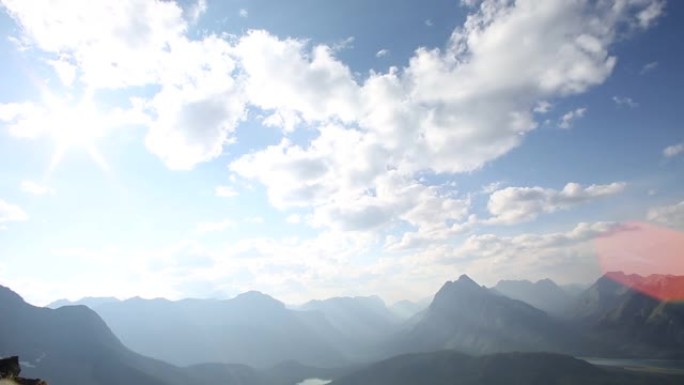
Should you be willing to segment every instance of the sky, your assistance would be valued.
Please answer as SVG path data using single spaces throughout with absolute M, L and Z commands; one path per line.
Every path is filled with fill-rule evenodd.
M 684 181 L 684 49 L 684 2 L 659 0 L 431 0 L 398 2 L 387 0 L 181 0 L 175 1 L 0 0 L 0 222 L 0 282 L 39 306 L 60 298 L 77 299 L 85 296 L 229 298 L 248 290 L 260 290 L 288 303 L 338 296 L 377 294 L 389 302 L 429 297 L 445 282 L 466 273 L 481 284 L 494 285 L 499 279 L 552 279 L 560 284 L 589 283 L 610 269 L 642 274 L 684 274 Z

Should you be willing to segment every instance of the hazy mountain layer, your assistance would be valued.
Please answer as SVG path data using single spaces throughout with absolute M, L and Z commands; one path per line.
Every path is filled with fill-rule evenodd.
M 289 359 L 316 366 L 333 366 L 345 363 L 345 358 L 335 345 L 341 338 L 324 317 L 314 312 L 296 311 L 288 309 L 280 302 L 266 295 L 256 292 L 248 292 L 229 300 L 207 300 L 191 299 L 176 301 L 161 299 L 148 300 L 137 298 L 121 301 L 102 303 L 93 307 L 126 346 L 137 352 L 178 365 L 189 365 L 209 362 L 242 364 L 258 367 L 269 367 Z
M 510 298 L 519 300 L 527 303 L 550 314 L 559 315 L 566 313 L 573 303 L 573 298 L 564 290 L 557 285 L 551 279 L 545 279 L 533 283 L 527 280 L 501 280 L 493 289 L 497 292 Z
M 124 347 L 95 312 L 84 306 L 76 306 L 64 307 L 56 310 L 31 306 L 23 301 L 21 297 L 7 288 L 0 286 L 0 356 L 19 355 L 22 362 L 22 375 L 26 377 L 39 377 L 44 379 L 51 385 L 71 385 L 78 384 L 101 385 L 133 384 L 140 385 L 162 385 L 201 384 L 176 367 L 138 355 Z

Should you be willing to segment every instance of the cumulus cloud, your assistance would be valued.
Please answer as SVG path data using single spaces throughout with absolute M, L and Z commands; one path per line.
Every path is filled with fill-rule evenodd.
M 264 31 L 251 31 L 234 41 L 211 35 L 192 40 L 187 36 L 188 24 L 207 7 L 201 0 L 184 9 L 174 2 L 135 0 L 119 2 L 57 1 L 36 7 L 32 2 L 9 0 L 3 4 L 22 29 L 22 41 L 49 54 L 65 83 L 79 82 L 91 89 L 159 85 L 161 90 L 146 104 L 149 130 L 146 146 L 172 169 L 188 169 L 219 156 L 249 104 L 268 112 L 263 124 L 279 125 L 290 131 L 302 123 L 312 124 L 338 122 L 357 129 L 367 143 L 376 143 L 386 151 L 392 164 L 380 165 L 379 169 L 398 167 L 409 174 L 421 169 L 448 173 L 473 171 L 520 145 L 526 133 L 537 127 L 531 112 L 539 101 L 581 92 L 604 81 L 612 71 L 616 59 L 608 53 L 619 27 L 645 28 L 654 23 L 662 12 L 662 0 L 632 0 L 613 3 L 584 1 L 504 2 L 486 0 L 473 9 L 465 24 L 454 31 L 444 49 L 418 49 L 406 68 L 372 74 L 360 84 L 346 65 L 335 57 L 335 49 L 324 45 L 312 46 L 297 39 L 279 39 Z
M 514 224 L 533 220 L 543 213 L 552 213 L 557 211 L 569 209 L 574 206 L 617 194 L 623 191 L 627 187 L 625 183 L 618 182 L 605 185 L 591 185 L 585 187 L 576 183 L 568 183 L 561 191 L 548 188 L 536 187 L 509 187 L 493 192 L 488 201 L 487 208 L 492 217 L 484 222 L 492 224 Z
M 375 56 L 379 58 L 384 57 L 388 55 L 389 55 L 390 51 L 387 49 L 382 49 L 378 51 L 377 51 Z
M 56 1 L 36 6 L 33 2 L 5 1 L 4 6 L 21 27 L 23 41 L 55 57 L 50 61 L 65 85 L 77 82 L 87 89 L 127 89 L 133 87 L 151 85 L 159 86 L 159 91 L 143 103 L 145 118 L 137 121 L 150 129 L 145 141 L 148 149 L 172 169 L 189 169 L 200 163 L 214 158 L 221 154 L 224 145 L 233 141 L 230 135 L 239 121 L 244 117 L 245 103 L 241 90 L 233 75 L 236 64 L 230 52 L 233 47 L 224 39 L 211 34 L 194 41 L 186 36 L 189 20 L 198 17 L 206 8 L 206 3 L 201 0 L 184 10 L 175 2 L 128 0 L 120 2 Z M 35 127 L 43 127 L 50 110 L 42 106 L 33 106 L 34 111 L 29 115 L 27 105 L 16 105 L 15 110 L 22 106 L 23 111 L 16 111 L 10 131 L 26 137 L 36 137 Z M 23 116 L 32 116 L 27 121 Z
M 675 157 L 683 153 L 684 153 L 684 143 L 680 143 L 672 145 L 665 147 L 662 152 L 664 157 L 669 158 Z
M 387 73 L 373 73 L 362 82 L 357 81 L 346 66 L 333 56 L 331 50 L 319 45 L 308 50 L 303 42 L 290 39 L 280 40 L 264 32 L 253 32 L 241 39 L 238 49 L 246 73 L 249 99 L 279 118 L 272 121 L 290 122 L 289 129 L 304 121 L 317 130 L 318 136 L 309 142 L 296 144 L 286 140 L 237 159 L 229 167 L 238 175 L 264 183 L 271 202 L 277 207 L 308 207 L 313 209 L 317 223 L 337 224 L 340 228 L 373 228 L 402 218 L 390 197 L 377 194 L 389 171 L 406 185 L 398 187 L 397 192 L 415 183 L 420 172 L 447 174 L 475 171 L 520 145 L 526 134 L 538 127 L 532 112 L 548 110 L 543 101 L 583 92 L 605 80 L 613 70 L 616 60 L 609 52 L 618 27 L 640 28 L 639 14 L 651 2 L 633 1 L 622 5 L 582 1 L 506 2 L 484 1 L 452 35 L 445 49 L 418 49 L 405 68 L 391 68 Z M 568 127 L 587 110 L 580 107 L 566 115 L 559 124 Z
M 210 34 L 191 39 L 187 33 L 193 15 L 173 2 L 137 0 L 118 2 L 56 1 L 37 8 L 32 2 L 7 0 L 4 6 L 21 27 L 23 42 L 46 52 L 51 59 L 76 70 L 73 76 L 64 70 L 64 82 L 77 82 L 90 89 L 121 89 L 155 84 L 153 94 L 140 104 L 148 131 L 145 142 L 148 149 L 172 169 L 189 169 L 220 156 L 250 107 L 263 112 L 263 124 L 283 127 L 286 135 L 304 124 L 313 131 L 312 139 L 296 143 L 287 139 L 232 160 L 229 169 L 243 178 L 260 181 L 266 188 L 270 203 L 279 208 L 301 207 L 311 210 L 313 225 L 336 229 L 359 230 L 403 224 L 423 237 L 439 237 L 459 231 L 468 223 L 468 199 L 445 186 L 428 183 L 419 175 L 447 175 L 475 171 L 515 149 L 538 124 L 534 114 L 548 109 L 544 102 L 583 92 L 607 80 L 617 60 L 610 52 L 619 30 L 647 28 L 663 13 L 661 0 L 633 0 L 609 2 L 549 0 L 508 2 L 485 0 L 472 8 L 463 26 L 455 29 L 442 49 L 418 48 L 405 67 L 358 77 L 336 55 L 336 48 L 291 38 L 283 39 L 264 31 L 249 31 L 244 36 L 229 38 Z M 9 129 L 31 136 L 29 126 L 17 127 L 19 111 L 30 107 L 16 105 L 4 112 L 15 124 Z M 425 224 L 423 214 L 443 210 L 438 219 L 439 231 Z M 587 110 L 577 108 L 559 122 L 568 126 Z
M 28 216 L 24 210 L 18 206 L 5 201 L 5 200 L 0 199 L 0 225 L 2 225 L 11 222 L 17 222 L 24 221 L 28 220 Z
M 574 121 L 585 116 L 587 108 L 577 108 L 577 109 L 570 111 L 565 114 L 560 118 L 558 123 L 558 127 L 564 129 L 568 129 L 572 127 L 574 123 Z
M 322 44 L 309 50 L 303 42 L 292 39 L 281 40 L 265 31 L 251 31 L 240 39 L 235 49 L 246 77 L 245 89 L 250 103 L 262 109 L 285 115 L 289 114 L 304 122 L 321 121 L 336 118 L 345 122 L 353 122 L 359 107 L 358 88 L 348 67 L 336 59 L 331 48 Z
M 649 210 L 647 214 L 647 220 L 675 228 L 682 229 L 684 230 L 684 201 L 675 204 L 656 207 Z
M 6 0 L 3 5 L 22 28 L 24 42 L 75 64 L 79 70 L 78 79 L 91 87 L 104 88 L 117 88 L 155 83 L 160 79 L 159 70 L 168 58 L 168 46 L 181 38 L 187 29 L 182 9 L 172 2 L 129 0 L 118 2 L 95 2 L 84 0 L 58 0 L 38 5 L 33 2 Z

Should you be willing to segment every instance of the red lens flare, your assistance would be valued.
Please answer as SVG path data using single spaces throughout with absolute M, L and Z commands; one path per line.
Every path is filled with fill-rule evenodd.
M 610 231 L 596 240 L 596 254 L 602 270 L 608 277 L 621 284 L 662 301 L 684 301 L 684 232 L 643 222 L 629 222 Z

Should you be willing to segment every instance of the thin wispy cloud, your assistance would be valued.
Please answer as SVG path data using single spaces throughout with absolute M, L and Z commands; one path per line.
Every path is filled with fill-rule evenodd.
M 679 143 L 668 146 L 667 147 L 663 149 L 662 153 L 664 157 L 668 158 L 672 158 L 680 155 L 684 153 L 684 141 L 683 143 Z
M 612 99 L 615 104 L 619 107 L 637 108 L 640 105 L 632 99 L 633 98 L 627 97 L 613 96 Z
M 574 125 L 576 120 L 583 118 L 586 114 L 587 109 L 584 107 L 567 112 L 558 120 L 557 126 L 562 129 L 570 129 Z

